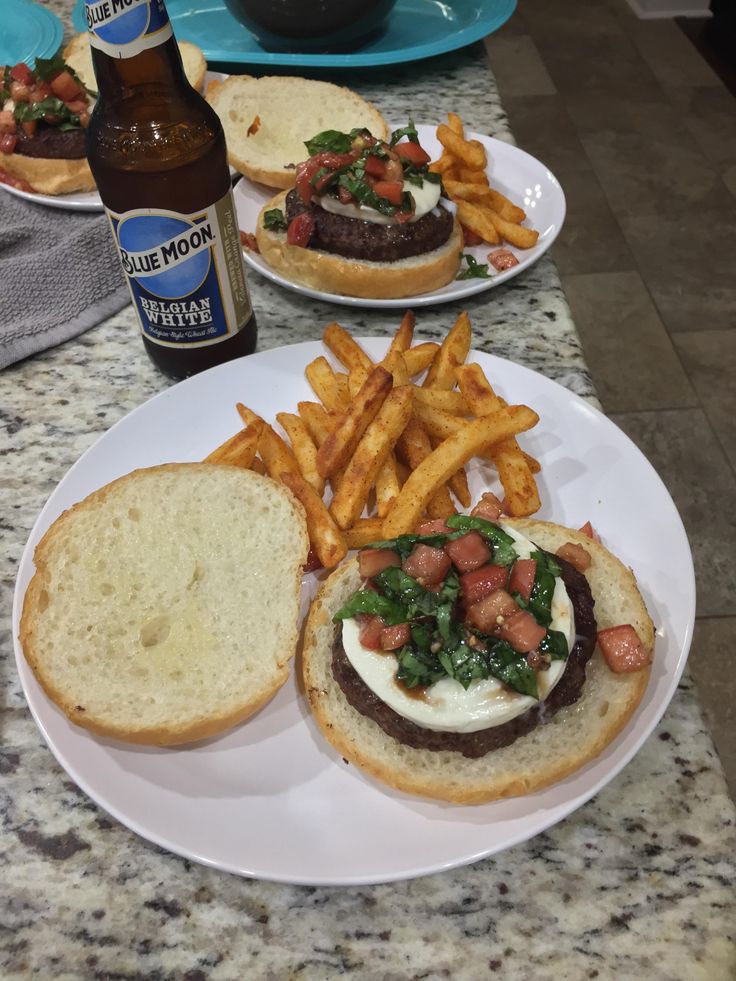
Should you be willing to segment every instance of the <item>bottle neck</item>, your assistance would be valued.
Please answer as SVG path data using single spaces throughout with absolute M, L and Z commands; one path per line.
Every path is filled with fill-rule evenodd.
M 174 91 L 189 87 L 184 72 L 180 52 L 172 35 L 157 46 L 148 48 L 128 58 L 116 58 L 93 46 L 92 57 L 100 97 L 106 100 L 115 101 L 124 98 L 143 86 L 154 86 L 160 89 Z

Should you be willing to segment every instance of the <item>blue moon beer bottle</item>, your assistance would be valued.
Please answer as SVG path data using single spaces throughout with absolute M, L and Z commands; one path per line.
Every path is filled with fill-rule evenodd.
M 107 213 L 140 324 L 144 345 L 152 361 L 167 375 L 179 379 L 255 350 L 257 330 L 247 287 L 222 126 L 214 110 L 188 83 L 163 0 L 86 0 L 86 12 L 99 97 L 86 132 L 89 163 Z

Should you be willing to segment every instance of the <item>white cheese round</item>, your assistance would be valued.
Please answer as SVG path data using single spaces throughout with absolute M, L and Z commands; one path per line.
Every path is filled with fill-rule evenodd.
M 398 714 L 424 728 L 440 731 L 469 733 L 503 724 L 522 714 L 537 703 L 536 699 L 510 690 L 495 678 L 473 680 L 467 690 L 454 679 L 444 678 L 428 688 L 409 690 L 396 680 L 397 660 L 393 652 L 374 652 L 360 644 L 358 622 L 353 619 L 343 621 L 342 640 L 346 656 L 366 685 Z M 575 625 L 573 608 L 563 581 L 557 578 L 551 606 L 552 618 L 549 628 L 564 633 L 570 651 L 575 643 Z M 548 669 L 537 674 L 540 700 L 544 700 L 560 679 L 566 666 L 567 660 L 553 660 Z M 499 522 L 500 526 L 514 539 L 514 546 L 520 558 L 528 558 L 537 547 L 514 529 Z
M 331 195 L 325 195 L 321 197 L 315 197 L 315 202 L 328 212 L 375 223 L 388 225 L 396 224 L 396 219 L 390 215 L 386 215 L 368 206 L 354 202 L 343 204 L 338 198 Z M 415 215 L 410 219 L 410 223 L 419 219 L 436 207 L 439 201 L 441 193 L 441 184 L 423 181 L 421 187 L 407 183 L 403 188 L 411 193 L 415 202 Z

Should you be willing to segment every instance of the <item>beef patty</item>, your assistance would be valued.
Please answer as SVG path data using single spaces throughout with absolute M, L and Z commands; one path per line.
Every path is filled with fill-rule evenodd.
M 478 758 L 493 750 L 507 746 L 548 719 L 563 707 L 574 703 L 580 696 L 585 679 L 586 665 L 596 646 L 597 625 L 594 614 L 594 601 L 586 578 L 567 562 L 555 556 L 574 611 L 577 638 L 561 678 L 544 701 L 506 723 L 471 733 L 442 732 L 421 727 L 397 713 L 378 697 L 363 681 L 346 656 L 339 631 L 333 646 L 332 672 L 351 706 L 378 724 L 388 735 L 413 748 L 437 751 L 449 750 L 458 752 L 469 758 Z
M 383 225 L 331 213 L 315 205 L 304 205 L 296 190 L 292 189 L 286 197 L 286 223 L 303 212 L 312 212 L 315 217 L 315 227 L 308 247 L 355 259 L 382 262 L 391 262 L 431 252 L 445 244 L 450 237 L 453 227 L 453 215 L 444 208 L 439 206 L 416 221 L 402 224 Z
M 34 135 L 29 137 L 19 126 L 17 133 L 17 142 L 14 152 L 29 157 L 51 159 L 82 159 L 86 157 L 86 149 L 85 132 L 82 128 L 63 131 L 54 126 L 48 126 L 40 123 Z

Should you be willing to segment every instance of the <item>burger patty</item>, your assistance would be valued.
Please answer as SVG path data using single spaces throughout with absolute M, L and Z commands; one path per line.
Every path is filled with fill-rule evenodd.
M 315 226 L 308 247 L 355 259 L 382 262 L 392 262 L 428 253 L 444 245 L 450 237 L 453 227 L 453 215 L 440 206 L 414 222 L 400 224 L 384 225 L 331 213 L 316 205 L 305 205 L 296 190 L 292 189 L 286 196 L 286 222 L 307 211 L 315 215 Z
M 33 136 L 26 135 L 19 126 L 17 133 L 17 142 L 14 152 L 29 157 L 51 159 L 82 159 L 86 157 L 86 147 L 85 132 L 82 128 L 63 131 L 53 126 L 39 125 Z
M 574 611 L 577 637 L 561 678 L 543 702 L 532 707 L 526 712 L 503 724 L 469 733 L 435 731 L 420 726 L 398 714 L 377 696 L 363 681 L 346 656 L 339 631 L 333 646 L 332 669 L 333 675 L 351 706 L 378 724 L 388 735 L 413 748 L 437 751 L 456 751 L 469 758 L 479 758 L 491 751 L 507 746 L 553 716 L 562 707 L 572 704 L 579 699 L 585 679 L 586 665 L 596 646 L 597 626 L 594 614 L 594 602 L 587 579 L 567 562 L 555 556 Z

